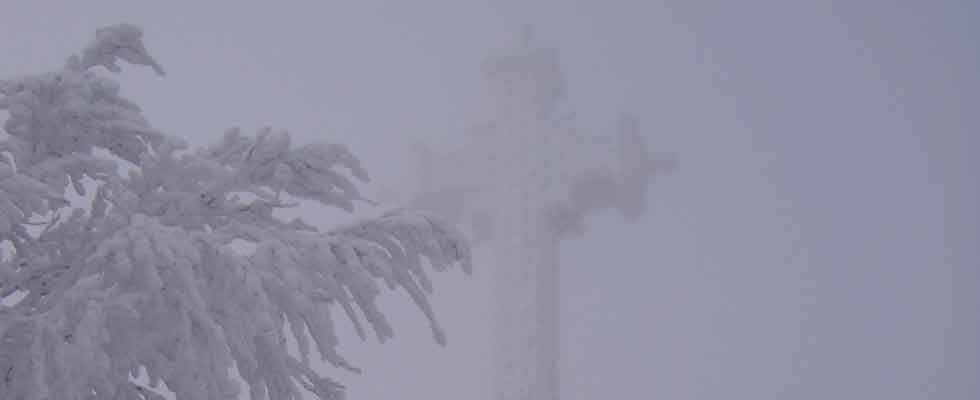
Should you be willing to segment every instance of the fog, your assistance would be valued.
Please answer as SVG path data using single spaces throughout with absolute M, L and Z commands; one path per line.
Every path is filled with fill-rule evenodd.
M 613 143 L 621 116 L 633 115 L 650 149 L 674 155 L 678 167 L 654 177 L 646 194 L 645 213 L 632 222 L 610 209 L 588 216 L 585 233 L 558 243 L 559 378 L 561 399 L 703 399 L 726 398 L 795 399 L 980 399 L 980 185 L 979 181 L 980 7 L 964 2 L 593 1 L 481 2 L 470 1 L 249 3 L 237 2 L 42 2 L 7 0 L 0 4 L 0 77 L 55 68 L 87 42 L 97 28 L 123 21 L 142 27 L 147 47 L 168 72 L 165 78 L 131 67 L 118 77 L 126 94 L 137 101 L 155 126 L 199 144 L 210 142 L 232 125 L 252 131 L 267 125 L 291 131 L 297 142 L 324 139 L 348 144 L 375 178 L 366 193 L 397 204 L 400 190 L 412 187 L 418 165 L 413 145 L 422 141 L 437 149 L 458 146 L 469 128 L 486 119 L 486 84 L 480 72 L 484 58 L 530 26 L 537 41 L 557 50 L 566 92 L 558 107 L 573 116 L 577 129 Z M 496 257 L 485 247 L 477 247 L 475 276 L 449 272 L 435 275 L 433 304 L 450 341 L 447 348 L 436 345 L 422 316 L 401 292 L 386 297 L 382 304 L 397 332 L 390 343 L 361 342 L 346 323 L 341 333 L 345 355 L 366 371 L 360 376 L 324 368 L 347 385 L 350 399 L 493 399 L 491 305 L 507 293 L 494 293 L 489 277 Z M 310 220 L 329 225 L 343 216 L 303 208 Z

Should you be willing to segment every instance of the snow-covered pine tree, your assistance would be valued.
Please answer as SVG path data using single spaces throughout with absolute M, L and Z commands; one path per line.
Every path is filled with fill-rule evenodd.
M 162 381 L 181 400 L 238 399 L 240 390 L 233 377 L 235 369 L 247 383 L 252 399 L 301 399 L 303 388 L 321 399 L 343 399 L 343 386 L 309 367 L 311 347 L 333 366 L 357 371 L 339 352 L 332 314 L 342 309 L 363 339 L 370 328 L 380 341 L 393 337 L 393 330 L 375 303 L 382 286 L 405 289 L 429 320 L 436 341 L 446 341 L 425 295 L 432 290 L 424 267 L 440 271 L 457 265 L 470 272 L 469 245 L 454 228 L 431 214 L 397 211 L 323 232 L 297 219 L 286 221 L 274 212 L 289 205 L 286 198 L 320 203 L 350 211 L 362 198 L 354 182 L 368 180 L 363 166 L 345 147 L 335 144 L 293 145 L 287 133 L 264 130 L 251 137 L 232 129 L 212 146 L 196 149 L 150 126 L 137 105 L 122 96 L 118 85 L 96 67 L 119 73 L 118 61 L 150 67 L 162 76 L 164 70 L 145 50 L 138 27 L 123 24 L 99 30 L 93 43 L 54 72 L 0 81 L 0 108 L 9 114 L 4 125 L 7 137 L 0 141 L 0 237 L 4 248 L 0 262 L 0 398 L 14 400 L 160 399 L 152 389 Z M 293 335 L 299 355 L 287 351 L 287 335 Z M 148 378 L 148 388 L 132 381 L 138 374 Z M 371 327 L 361 326 L 359 312 Z

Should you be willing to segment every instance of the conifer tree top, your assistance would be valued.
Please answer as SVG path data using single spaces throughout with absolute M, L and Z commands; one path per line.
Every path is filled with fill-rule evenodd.
M 56 71 L 0 81 L 0 108 L 8 113 L 0 146 L 0 239 L 7 250 L 0 258 L 0 392 L 9 399 L 160 399 L 154 389 L 161 382 L 181 400 L 237 399 L 240 392 L 230 367 L 243 377 L 252 399 L 300 399 L 303 389 L 322 399 L 342 399 L 344 386 L 312 369 L 309 358 L 312 351 L 336 367 L 359 371 L 339 354 L 332 313 L 342 310 L 363 339 L 371 332 L 382 342 L 395 334 L 375 302 L 383 287 L 406 290 L 429 321 L 436 341 L 446 343 L 426 296 L 433 290 L 425 269 L 444 270 L 455 265 L 470 272 L 469 246 L 455 228 L 434 215 L 400 210 L 332 229 L 314 227 L 300 219 L 284 220 L 275 210 L 305 201 L 351 211 L 363 199 L 356 185 L 369 179 L 364 166 L 345 146 L 329 143 L 293 144 L 289 133 L 266 128 L 252 136 L 232 128 L 212 145 L 194 150 L 177 137 L 153 129 L 138 106 L 123 96 L 118 84 L 98 69 L 121 73 L 120 62 L 149 67 L 162 76 L 164 70 L 145 48 L 139 28 L 122 24 L 98 30 L 94 42 Z M 298 344 L 298 355 L 286 350 L 287 334 Z M 133 382 L 139 375 L 150 385 Z

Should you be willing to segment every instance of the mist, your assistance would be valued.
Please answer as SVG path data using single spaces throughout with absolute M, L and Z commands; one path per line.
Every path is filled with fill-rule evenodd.
M 131 67 L 118 76 L 124 93 L 138 102 L 155 127 L 196 144 L 211 143 L 232 125 L 252 132 L 266 125 L 290 131 L 298 143 L 323 139 L 348 145 L 373 176 L 365 194 L 383 205 L 362 207 L 359 213 L 408 204 L 419 185 L 419 143 L 445 154 L 464 148 L 473 127 L 494 119 L 492 95 L 482 71 L 488 56 L 509 49 L 528 26 L 536 44 L 555 51 L 564 89 L 554 112 L 584 139 L 526 152 L 561 159 L 565 171 L 615 163 L 620 123 L 625 115 L 637 120 L 637 131 L 652 152 L 671 155 L 676 167 L 650 178 L 641 213 L 633 220 L 611 207 L 586 215 L 581 233 L 556 240 L 557 382 L 559 398 L 980 399 L 980 211 L 978 105 L 980 101 L 980 7 L 962 2 L 869 2 L 421 1 L 306 2 L 290 4 L 223 2 L 37 2 L 9 0 L 0 8 L 0 78 L 58 67 L 100 27 L 126 21 L 142 28 L 148 48 L 168 72 L 164 79 Z M 389 292 L 381 303 L 397 334 L 391 343 L 362 342 L 344 320 L 339 322 L 343 353 L 366 373 L 354 375 L 321 364 L 322 371 L 344 382 L 350 399 L 496 399 L 494 306 L 509 293 L 493 285 L 492 273 L 509 259 L 483 241 L 475 245 L 475 274 L 435 273 L 433 307 L 449 339 L 447 348 L 436 344 L 423 317 L 404 293 Z M 349 217 L 305 207 L 295 211 L 314 223 L 331 224 Z M 500 203 L 498 215 L 516 215 L 525 204 Z M 500 177 L 470 176 L 476 186 Z

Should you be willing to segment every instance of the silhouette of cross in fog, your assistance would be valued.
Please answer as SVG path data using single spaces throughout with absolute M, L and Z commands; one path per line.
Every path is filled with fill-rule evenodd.
M 618 209 L 630 219 L 643 213 L 645 192 L 652 174 L 669 165 L 649 154 L 633 118 L 624 118 L 619 128 L 619 150 L 603 151 L 602 140 L 582 135 L 554 112 L 564 87 L 555 50 L 533 45 L 528 34 L 520 44 L 485 59 L 483 73 L 489 89 L 489 122 L 475 126 L 461 148 L 441 154 L 422 144 L 418 147 L 421 163 L 421 189 L 410 205 L 434 211 L 461 223 L 473 239 L 489 247 L 494 258 L 483 263 L 493 276 L 494 310 L 494 398 L 548 400 L 558 398 L 558 345 L 557 317 L 558 243 L 563 236 L 584 232 L 583 221 L 587 215 L 606 208 Z M 610 156 L 610 152 L 619 162 L 599 161 Z

